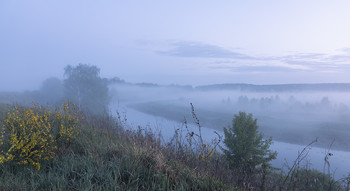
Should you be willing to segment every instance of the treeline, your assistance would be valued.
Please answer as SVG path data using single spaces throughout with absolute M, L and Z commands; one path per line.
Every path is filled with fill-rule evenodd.
M 110 98 L 108 85 L 112 84 L 123 83 L 123 81 L 117 77 L 111 78 L 109 79 L 100 77 L 100 69 L 95 66 L 84 64 L 80 64 L 76 66 L 69 65 L 64 68 L 64 78 L 63 80 L 53 77 L 44 80 L 39 90 L 20 92 L 4 92 L 0 94 L 0 102 L 14 104 L 18 104 L 30 106 L 34 102 L 43 105 L 58 105 L 68 99 L 73 103 L 75 103 L 81 110 L 95 114 L 108 111 L 108 106 Z
M 241 109 L 247 109 L 256 111 L 260 110 L 267 111 L 273 111 L 296 112 L 309 112 L 313 113 L 318 112 L 316 113 L 325 112 L 331 112 L 339 114 L 346 114 L 350 112 L 349 108 L 346 104 L 342 103 L 336 103 L 338 104 L 333 103 L 328 97 L 324 97 L 318 100 L 313 100 L 313 102 L 303 101 L 303 102 L 297 99 L 293 96 L 288 96 L 290 97 L 286 99 L 282 99 L 277 95 L 273 96 L 256 98 L 256 97 L 249 98 L 249 97 L 245 95 L 241 95 L 236 99 L 229 97 L 221 100 L 221 104 L 225 107 L 237 107 Z
M 210 85 L 200 86 L 196 87 L 196 89 L 204 91 L 223 90 L 233 90 L 237 91 L 256 92 L 291 92 L 310 91 L 314 91 L 318 92 L 323 91 L 335 91 L 346 92 L 350 91 L 350 83 L 322 83 L 318 84 L 284 84 L 268 85 L 264 85 L 242 84 L 220 84 Z

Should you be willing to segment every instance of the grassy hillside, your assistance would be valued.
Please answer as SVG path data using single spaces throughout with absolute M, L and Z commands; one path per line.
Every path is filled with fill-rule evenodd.
M 40 170 L 29 164 L 19 165 L 14 162 L 5 162 L 0 164 L 0 190 L 249 190 L 258 190 L 262 188 L 269 190 L 325 190 L 330 188 L 344 189 L 344 185 L 333 181 L 333 179 L 319 172 L 307 169 L 297 171 L 290 171 L 291 175 L 276 171 L 265 174 L 258 174 L 248 183 L 243 184 L 236 181 L 240 174 L 235 174 L 231 172 L 225 159 L 219 152 L 205 159 L 199 158 L 198 154 L 184 144 L 185 139 L 175 136 L 172 142 L 168 144 L 162 144 L 159 138 L 146 129 L 140 127 L 138 131 L 132 131 L 127 129 L 124 122 L 119 118 L 113 118 L 108 115 L 90 116 L 85 114 L 84 120 L 79 121 L 80 133 L 75 140 L 65 147 L 58 147 L 54 152 L 54 159 L 41 161 L 41 166 Z M 12 107 L 5 105 L 0 105 L 0 120 L 4 122 L 7 110 Z
M 0 164 L 0 190 L 238 190 L 232 185 L 226 184 L 221 180 L 204 172 L 198 171 L 192 167 L 178 160 L 174 159 L 168 158 L 166 151 L 153 136 L 130 131 L 126 131 L 120 127 L 115 119 L 109 117 L 95 116 L 91 116 L 82 121 L 81 133 L 78 137 L 69 147 L 56 150 L 54 160 L 42 161 L 40 171 L 30 165 L 18 165 L 14 163 L 6 163 Z M 1 105 L 1 111 L 7 110 L 6 105 Z M 3 121 L 4 115 L 1 116 Z

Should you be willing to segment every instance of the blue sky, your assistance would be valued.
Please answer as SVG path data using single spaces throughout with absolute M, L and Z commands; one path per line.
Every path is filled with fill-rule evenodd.
M 147 82 L 163 84 L 187 84 L 196 85 L 220 83 L 243 83 L 266 84 L 299 83 L 350 82 L 350 1 L 302 0 L 285 1 L 271 0 L 261 1 L 257 0 L 239 1 L 179 0 L 175 1 L 157 0 L 140 1 L 132 0 L 125 1 L 109 0 L 98 1 L 86 0 L 62 0 L 58 1 L 36 0 L 1 0 L 0 5 L 0 90 L 18 90 L 38 88 L 42 80 L 52 76 L 63 78 L 63 67 L 82 63 L 95 65 L 101 68 L 101 75 L 105 77 L 118 77 L 131 82 Z

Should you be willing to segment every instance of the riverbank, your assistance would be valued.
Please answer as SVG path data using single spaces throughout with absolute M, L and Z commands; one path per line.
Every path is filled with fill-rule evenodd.
M 330 170 L 335 179 L 340 179 L 349 174 L 350 170 L 350 152 L 337 150 L 331 148 L 328 152 L 328 149 L 317 147 L 314 144 L 309 147 L 306 150 L 308 154 L 304 161 L 299 165 L 306 166 L 312 169 L 316 169 L 322 172 Z M 161 116 L 157 116 L 142 112 L 122 104 L 120 107 L 112 107 L 114 111 L 118 110 L 127 120 L 129 125 L 128 127 L 136 130 L 139 127 L 152 129 L 155 134 L 160 133 L 164 139 L 163 141 L 167 142 L 173 137 L 175 130 L 182 129 L 184 134 L 186 133 L 184 125 L 181 121 L 169 120 Z M 277 168 L 282 168 L 283 170 L 287 170 L 289 165 L 290 168 L 298 157 L 298 153 L 302 151 L 307 144 L 293 144 L 274 140 L 271 149 L 278 152 L 277 159 L 272 161 L 272 165 Z M 206 127 L 202 127 L 202 134 L 206 141 L 210 141 L 218 137 L 214 132 L 215 131 L 222 135 L 223 135 L 223 131 Z M 193 131 L 198 131 L 198 128 L 192 124 L 186 125 Z M 330 165 L 328 169 L 328 165 L 325 166 L 325 157 L 329 153 L 333 154 L 327 158 Z M 192 120 L 191 117 L 188 121 Z

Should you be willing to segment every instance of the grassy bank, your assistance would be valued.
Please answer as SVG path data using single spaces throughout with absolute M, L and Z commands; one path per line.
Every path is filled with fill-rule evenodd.
M 142 127 L 137 131 L 128 130 L 125 126 L 126 122 L 119 118 L 114 118 L 108 115 L 90 115 L 84 114 L 84 119 L 79 122 L 80 126 L 79 136 L 67 146 L 56 149 L 54 157 L 50 160 L 43 160 L 39 170 L 30 164 L 21 165 L 11 162 L 0 163 L 0 190 L 262 190 L 329 190 L 344 190 L 346 185 L 336 182 L 329 176 L 310 169 L 291 168 L 290 173 L 286 174 L 278 170 L 267 173 L 256 174 L 253 179 L 246 183 L 237 182 L 239 174 L 235 174 L 230 170 L 224 157 L 218 153 L 209 156 L 203 160 L 195 149 L 187 147 L 185 142 L 189 139 L 174 136 L 173 140 L 167 144 L 161 144 L 159 137 Z M 0 111 L 5 111 L 12 107 L 7 105 L 0 105 Z M 0 113 L 1 121 L 7 116 Z
M 52 160 L 42 161 L 40 171 L 30 165 L 18 165 L 14 163 L 6 163 L 0 164 L 0 190 L 237 190 L 233 185 L 227 184 L 220 180 L 204 172 L 198 171 L 192 167 L 178 160 L 174 159 L 168 158 L 166 151 L 153 136 L 124 130 L 117 122 L 117 120 L 106 116 L 89 116 L 83 120 L 80 134 L 69 147 L 57 150 L 55 156 Z M 5 105 L 1 105 L 2 111 L 7 109 Z M 5 115 L 2 115 L 2 122 Z

